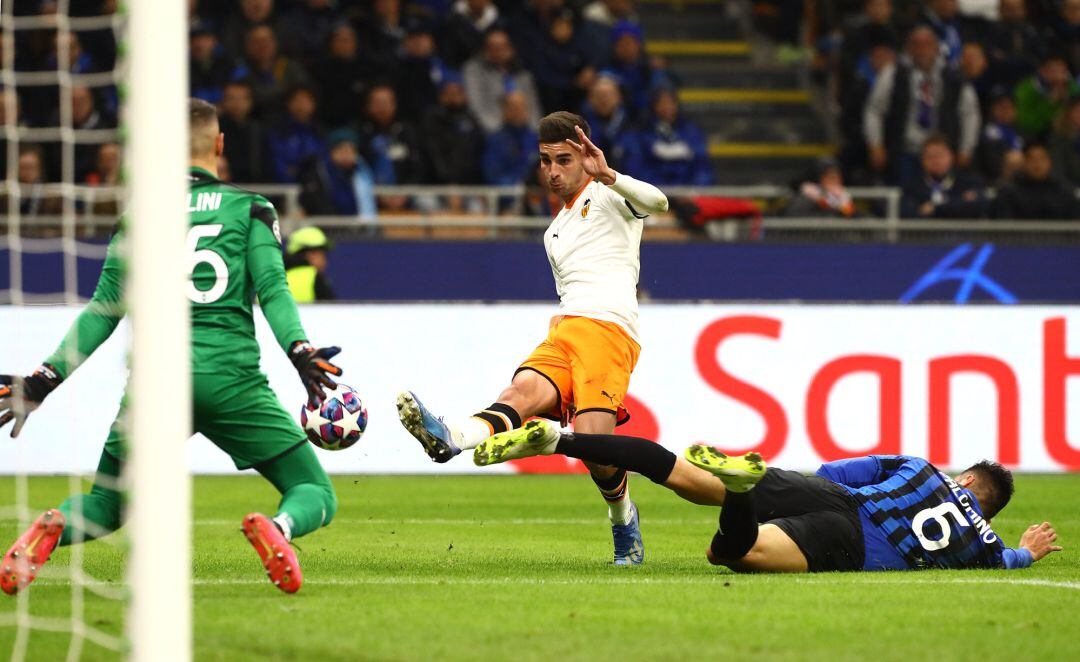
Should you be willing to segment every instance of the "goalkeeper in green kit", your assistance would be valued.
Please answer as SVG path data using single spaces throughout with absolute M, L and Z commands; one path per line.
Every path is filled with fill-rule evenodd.
M 297 422 L 282 407 L 259 368 L 260 351 L 255 335 L 252 307 L 255 294 L 277 340 L 298 371 L 314 407 L 342 370 L 330 362 L 340 348 L 316 349 L 309 343 L 286 282 L 276 211 L 266 199 L 216 179 L 216 161 L 225 146 L 214 106 L 194 98 L 190 101 L 190 173 L 188 249 L 193 252 L 191 281 L 187 292 L 191 302 L 192 411 L 194 428 L 231 456 L 238 469 L 254 468 L 282 493 L 277 513 L 273 518 L 254 512 L 243 519 L 242 530 L 257 552 L 271 581 L 282 590 L 293 594 L 302 584 L 301 570 L 289 541 L 329 524 L 338 506 L 334 488 Z M 73 497 L 41 515 L 0 560 L 0 589 L 13 595 L 31 583 L 54 548 L 103 536 L 121 527 L 125 499 L 118 484 L 127 453 L 123 403 L 105 445 L 91 492 Z M 31 376 L 0 375 L 0 428 L 13 420 L 12 437 L 18 435 L 28 415 L 109 337 L 121 320 L 125 266 L 122 257 L 122 229 L 112 239 L 96 291 L 56 351 Z M 167 397 L 163 394 L 133 394 L 137 397 Z

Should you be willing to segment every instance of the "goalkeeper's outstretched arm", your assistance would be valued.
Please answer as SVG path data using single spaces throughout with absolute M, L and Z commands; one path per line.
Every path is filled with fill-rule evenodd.
M 76 319 L 55 351 L 29 376 L 0 375 L 0 428 L 14 420 L 11 436 L 17 437 L 28 415 L 112 335 L 124 315 L 123 296 L 124 263 L 121 255 L 123 236 L 119 230 L 110 242 L 105 263 L 92 299 Z
M 309 405 L 318 405 L 324 397 L 323 389 L 337 386 L 329 376 L 340 376 L 343 371 L 338 367 L 329 360 L 340 352 L 340 348 L 332 347 L 317 349 L 310 344 L 299 317 L 298 308 L 288 288 L 281 251 L 280 239 L 276 230 L 278 220 L 274 208 L 267 202 L 258 200 L 252 204 L 247 259 L 248 268 L 264 314 L 279 344 L 293 362 L 308 393 Z

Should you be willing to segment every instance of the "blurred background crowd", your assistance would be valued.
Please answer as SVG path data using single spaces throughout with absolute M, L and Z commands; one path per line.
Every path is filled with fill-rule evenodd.
M 839 163 L 848 181 L 904 186 L 904 216 L 919 217 L 1050 219 L 1075 218 L 1078 212 L 1073 191 L 1080 183 L 1080 92 L 1075 75 L 1080 72 L 1080 0 L 832 0 L 813 3 L 802 35 L 783 34 L 783 20 L 775 22 L 772 34 L 796 48 L 804 43 L 812 47 L 810 64 L 818 82 L 827 92 L 840 133 Z M 776 19 L 785 12 L 804 14 L 791 3 L 760 3 Z M 987 199 L 987 187 L 996 187 L 994 200 Z
M 239 184 L 299 184 L 305 214 L 372 216 L 422 207 L 416 197 L 375 195 L 373 187 L 398 184 L 538 185 L 535 122 L 547 112 L 569 108 L 584 115 L 614 168 L 664 187 L 763 183 L 792 185 L 784 201 L 765 204 L 767 213 L 847 218 L 881 210 L 856 201 L 847 186 L 901 186 L 903 217 L 1068 219 L 1080 216 L 1075 190 L 1080 182 L 1080 0 L 764 0 L 675 2 L 619 0 L 190 0 L 190 94 L 219 105 L 227 144 L 220 175 Z M 64 159 L 60 142 L 20 141 L 17 164 L 9 164 L 5 133 L 0 166 L 25 187 L 19 202 L 22 214 L 55 213 L 56 200 L 32 194 L 34 184 L 70 179 L 91 186 L 116 184 L 121 176 L 121 150 L 116 140 L 78 141 L 72 159 Z M 0 90 L 0 121 L 25 128 L 72 127 L 83 136 L 117 127 L 118 92 L 115 84 L 70 87 L 70 105 L 61 102 L 58 86 L 29 85 Z M 118 58 L 115 32 L 107 27 L 66 33 L 46 29 L 5 32 L 15 71 L 112 72 Z M 761 207 L 736 199 L 702 198 L 677 201 L 681 217 L 760 215 Z M 71 2 L 71 15 L 93 16 L 115 12 L 116 0 Z M 56 0 L 14 0 L 16 16 L 56 12 Z M 550 214 L 552 201 L 542 194 L 525 198 L 524 214 Z M 690 20 L 676 25 L 669 9 L 691 9 Z M 469 212 L 469 198 L 458 198 L 450 207 Z
M 190 94 L 219 105 L 227 141 L 221 174 L 236 183 L 303 184 L 302 204 L 307 214 L 373 214 L 372 186 L 399 184 L 517 184 L 534 179 L 537 162 L 535 124 L 542 115 L 561 108 L 583 112 L 613 167 L 661 184 L 705 185 L 714 181 L 702 130 L 680 113 L 675 81 L 659 58 L 646 56 L 643 33 L 630 0 L 501 2 L 490 0 L 246 0 L 219 2 L 190 0 Z M 64 45 L 71 72 L 110 71 L 116 60 L 116 46 L 110 30 L 72 33 Z M 116 127 L 116 88 L 72 88 L 72 122 L 76 130 Z M 78 146 L 75 162 L 76 181 L 91 184 L 116 182 L 119 170 L 116 144 Z M 18 33 L 16 70 L 54 70 L 62 47 L 55 32 Z M 34 127 L 59 126 L 57 87 L 20 88 L 16 122 Z M 60 180 L 60 150 L 26 143 L 20 152 L 20 179 Z M 394 208 L 408 204 L 404 198 L 380 197 L 378 206 Z

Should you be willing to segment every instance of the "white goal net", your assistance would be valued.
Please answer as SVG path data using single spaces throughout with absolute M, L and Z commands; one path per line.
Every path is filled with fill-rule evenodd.
M 15 660 L 120 657 L 149 660 L 190 659 L 190 497 L 184 450 L 188 427 L 187 305 L 183 290 L 187 256 L 184 249 L 187 142 L 186 5 L 185 1 L 115 0 L 0 0 L 0 282 L 0 342 L 4 348 L 0 374 L 28 375 L 53 351 L 94 290 L 109 240 L 123 215 L 123 253 L 127 275 L 121 309 L 129 318 L 90 360 L 102 364 L 93 372 L 110 375 L 94 388 L 116 391 L 117 404 L 126 387 L 130 402 L 123 424 L 131 450 L 119 479 L 94 472 L 115 411 L 103 413 L 61 385 L 30 418 L 18 439 L 9 439 L 10 425 L 0 431 L 0 554 L 43 512 L 64 502 L 71 543 L 57 549 L 31 586 L 12 597 L 0 594 L 0 655 Z M 93 486 L 123 494 L 125 527 L 111 534 L 83 516 L 81 495 Z M 69 338 L 66 360 L 74 361 L 79 339 Z M 102 539 L 80 545 L 82 535 Z

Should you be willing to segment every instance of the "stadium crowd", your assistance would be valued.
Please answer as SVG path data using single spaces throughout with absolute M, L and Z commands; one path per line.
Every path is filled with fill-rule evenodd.
M 839 165 L 847 181 L 862 184 L 884 183 L 903 187 L 902 216 L 913 218 L 997 218 L 1027 220 L 1080 218 L 1075 189 L 1080 186 L 1080 44 L 1080 0 L 866 0 L 862 1 L 820 0 L 809 5 L 789 2 L 785 9 L 809 11 L 814 16 L 807 24 L 817 53 L 812 64 L 835 99 L 841 140 Z
M 400 184 L 538 184 L 535 125 L 539 116 L 558 109 L 576 109 L 590 122 L 596 142 L 616 169 L 661 186 L 715 183 L 703 130 L 679 107 L 678 76 L 644 50 L 644 32 L 630 0 L 190 0 L 190 94 L 218 105 L 227 139 L 221 174 L 234 182 L 299 184 L 301 208 L 310 215 L 365 215 L 436 206 L 422 197 L 374 196 L 374 186 Z M 1075 192 L 1080 176 L 1080 0 L 753 0 L 759 27 L 779 42 L 812 43 L 810 65 L 832 102 L 839 141 L 836 158 L 821 162 L 811 178 L 797 185 L 783 212 L 789 215 L 850 217 L 861 214 L 844 185 L 902 186 L 905 217 L 1045 219 L 1080 218 Z M 22 214 L 59 214 L 62 202 L 43 193 L 40 184 L 70 179 L 93 186 L 118 183 L 121 152 L 118 143 L 79 139 L 67 173 L 58 131 L 53 141 L 20 142 L 14 176 L 22 186 Z M 28 85 L 0 90 L 0 122 L 41 129 L 68 123 L 82 136 L 117 127 L 118 94 L 114 86 L 86 87 L 76 83 L 70 91 L 70 118 L 56 86 Z M 111 72 L 117 61 L 115 34 L 109 27 L 62 34 L 52 30 L 16 30 L 13 68 L 18 71 Z M 524 214 L 550 215 L 551 199 L 536 185 L 524 199 Z M 57 12 L 56 0 L 13 0 L 16 16 Z M 71 2 L 73 16 L 114 13 L 117 0 Z M 0 138 L 0 172 L 8 172 L 6 136 Z M 469 200 L 450 200 L 451 208 L 469 210 Z M 701 215 L 701 200 L 690 207 L 689 216 Z
M 705 185 L 714 181 L 702 130 L 680 111 L 675 80 L 660 60 L 645 55 L 643 33 L 630 0 L 533 0 L 523 1 L 465 0 L 190 0 L 190 94 L 219 105 L 226 144 L 221 173 L 238 183 L 289 183 L 302 185 L 301 205 L 308 214 L 366 215 L 415 203 L 402 198 L 372 195 L 372 186 L 392 184 L 515 184 L 535 181 L 537 164 L 535 124 L 541 115 L 560 109 L 578 110 L 589 119 L 597 142 L 615 168 L 661 185 Z M 113 70 L 117 49 L 110 29 L 59 36 L 54 32 L 18 32 L 16 70 L 56 70 L 59 55 L 65 52 L 69 71 L 79 73 Z M 117 96 L 113 87 L 72 89 L 72 123 L 75 130 L 116 127 Z M 59 127 L 58 90 L 54 87 L 19 87 L 14 121 L 30 127 Z M 60 143 L 20 146 L 18 180 L 25 184 L 59 180 L 63 173 Z M 74 162 L 75 181 L 93 184 L 115 182 L 117 146 L 110 144 L 76 146 Z M 56 11 L 56 1 L 17 2 L 16 12 L 36 13 Z M 116 0 L 78 3 L 89 14 L 114 11 Z M 547 199 L 540 195 L 530 211 L 546 213 Z M 26 198 L 23 213 L 33 213 L 43 207 Z

